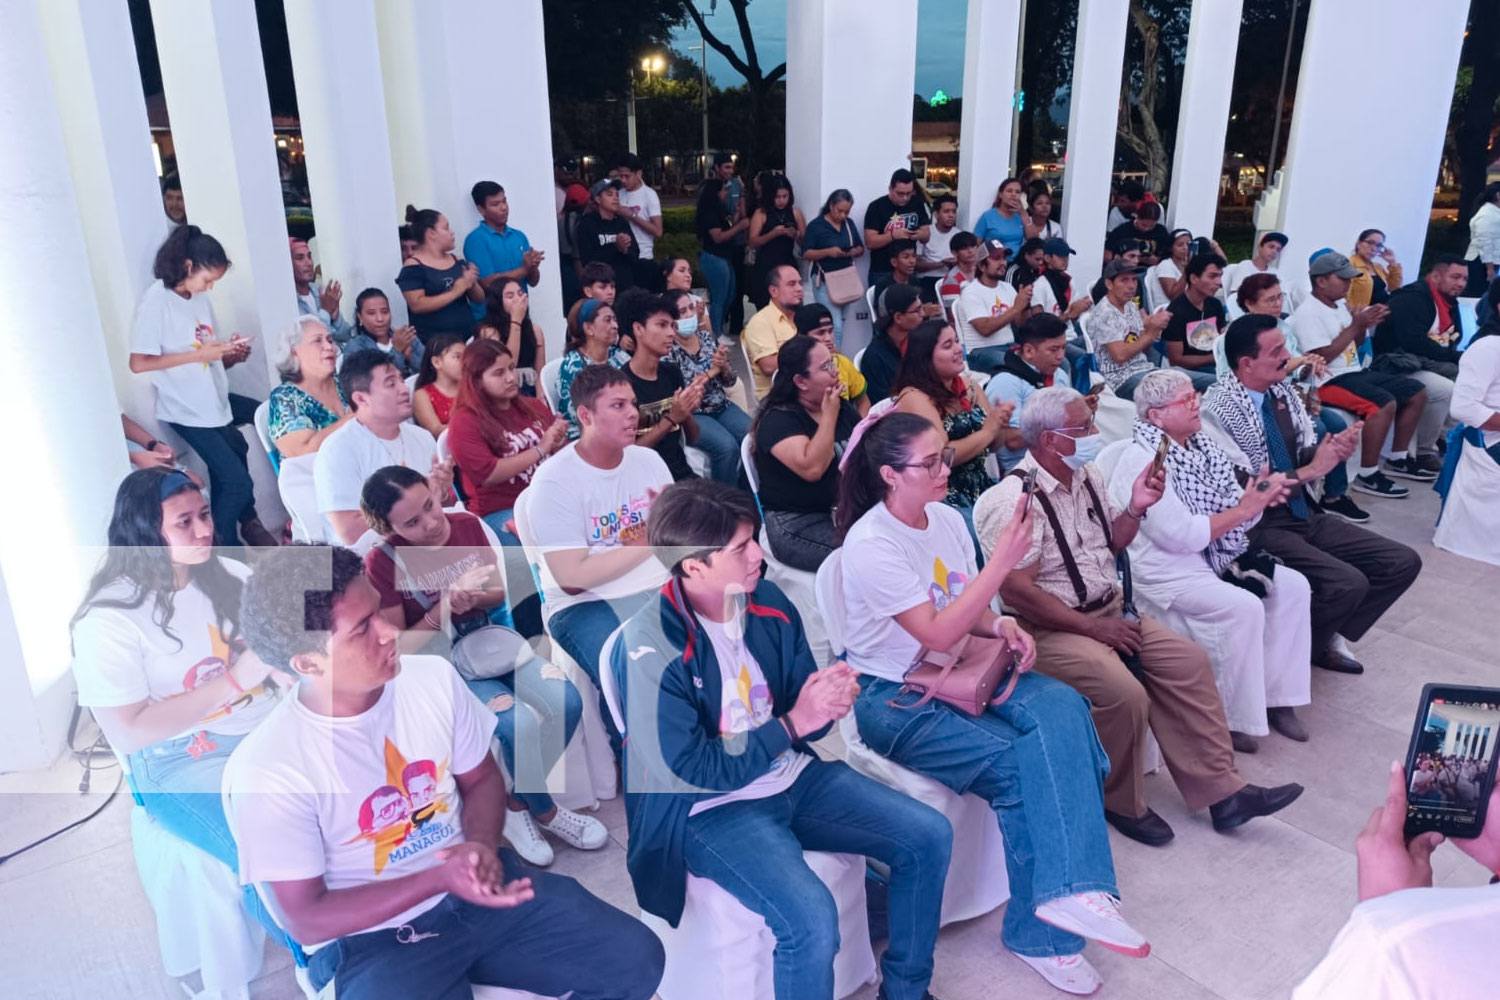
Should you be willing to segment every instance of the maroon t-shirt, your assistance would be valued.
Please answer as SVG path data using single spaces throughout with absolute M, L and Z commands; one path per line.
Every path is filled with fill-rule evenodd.
M 536 463 L 531 464 L 520 473 L 502 482 L 480 485 L 490 475 L 499 459 L 511 457 L 536 448 L 553 417 L 546 405 L 532 397 L 517 396 L 510 407 L 497 413 L 503 432 L 503 439 L 497 448 L 482 435 L 478 416 L 466 407 L 454 407 L 449 424 L 447 443 L 460 473 L 467 497 L 466 508 L 482 517 L 493 512 L 513 508 L 520 492 L 529 484 L 536 469 Z
M 406 627 L 417 625 L 427 609 L 413 594 L 424 593 L 431 608 L 439 603 L 441 592 L 473 568 L 484 565 L 496 568 L 497 573 L 491 586 L 499 584 L 497 557 L 478 517 L 467 512 L 447 512 L 451 530 L 449 542 L 443 547 L 414 546 L 399 537 L 389 540 L 401 560 L 403 571 L 399 573 L 392 559 L 379 544 L 365 555 L 366 573 L 379 594 L 382 609 L 402 605 Z M 488 623 L 488 611 L 476 609 L 463 616 L 454 616 L 455 631 L 461 633 L 469 627 Z

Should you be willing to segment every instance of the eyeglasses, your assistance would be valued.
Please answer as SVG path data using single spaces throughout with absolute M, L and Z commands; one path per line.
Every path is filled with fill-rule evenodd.
M 826 362 L 816 368 L 831 374 L 838 374 L 838 366 L 835 359 L 831 358 Z
M 1089 423 L 1080 427 L 1071 427 L 1057 428 L 1054 432 L 1071 438 L 1078 438 L 1088 436 L 1097 432 L 1095 421 L 1091 419 Z
M 929 477 L 935 479 L 939 478 L 939 468 L 944 467 L 952 469 L 956 456 L 956 448 L 948 447 L 943 449 L 937 454 L 921 462 L 895 464 L 891 467 L 898 469 L 904 469 L 921 467 L 927 470 Z
M 1201 399 L 1195 391 L 1185 396 L 1175 399 L 1163 404 L 1157 408 L 1162 409 L 1166 409 L 1178 406 L 1184 406 L 1194 410 L 1201 408 Z

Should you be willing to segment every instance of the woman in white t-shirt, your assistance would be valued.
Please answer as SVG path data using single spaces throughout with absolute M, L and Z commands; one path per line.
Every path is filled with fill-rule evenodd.
M 207 465 L 216 531 L 215 544 L 222 547 L 240 546 L 240 530 L 249 544 L 259 546 L 279 544 L 257 519 L 247 459 L 249 445 L 235 425 L 252 422 L 257 401 L 228 392 L 225 370 L 249 358 L 251 341 L 236 334 L 226 339 L 221 338 L 206 294 L 231 266 L 220 243 L 194 226 L 185 224 L 171 233 L 156 254 L 154 280 L 141 297 L 134 320 L 129 365 L 133 373 L 151 373 L 156 392 L 156 416 L 182 437 Z
M 213 549 L 214 520 L 200 490 L 180 470 L 153 468 L 131 472 L 117 491 L 104 557 L 72 622 L 73 667 L 80 705 L 91 709 L 106 739 L 128 760 L 130 785 L 149 815 L 169 831 L 238 871 L 237 851 L 221 803 L 221 775 L 232 750 L 274 708 L 279 690 L 266 679 L 270 668 L 245 648 L 238 622 L 241 593 L 251 571 L 242 563 L 221 558 Z M 245 898 L 253 913 L 264 915 L 252 889 Z
M 842 560 L 848 663 L 861 673 L 861 694 L 853 707 L 861 738 L 870 748 L 961 793 L 973 793 L 992 804 L 1003 832 L 1012 897 L 1001 930 L 1004 945 L 1056 987 L 1082 995 L 1097 989 L 1101 979 L 1081 955 L 1086 936 L 1133 957 L 1146 956 L 1150 945 L 1122 918 L 1103 812 L 1102 782 L 1107 763 L 1082 696 L 1066 685 L 1030 671 L 1036 646 L 1012 617 L 996 615 L 989 606 L 1031 537 L 1031 514 L 1020 510 L 981 572 L 964 518 L 943 503 L 953 456 L 941 431 L 921 416 L 890 411 L 863 422 L 845 455 L 836 518 L 844 540 Z M 919 694 L 903 691 L 903 678 L 924 648 L 949 650 L 969 635 L 1003 638 L 1017 654 L 1021 674 L 1009 699 L 974 718 L 936 698 L 918 707 Z

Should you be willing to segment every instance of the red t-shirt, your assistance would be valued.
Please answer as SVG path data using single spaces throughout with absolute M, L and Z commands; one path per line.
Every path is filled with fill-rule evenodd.
M 472 568 L 482 565 L 498 568 L 497 558 L 478 517 L 466 512 L 448 512 L 446 516 L 451 526 L 450 540 L 442 547 L 414 546 L 397 536 L 389 541 L 401 559 L 404 571 L 398 579 L 395 563 L 378 544 L 365 555 L 367 576 L 379 594 L 382 608 L 402 606 L 407 628 L 413 626 L 425 615 L 426 608 L 412 593 L 423 592 L 434 607 L 438 604 L 442 590 L 451 585 Z M 463 616 L 455 616 L 453 623 L 457 631 L 464 631 L 459 625 L 486 624 L 489 612 L 477 609 Z
M 521 473 L 502 482 L 480 485 L 490 475 L 499 459 L 511 457 L 537 447 L 553 416 L 544 404 L 533 397 L 517 396 L 509 407 L 497 414 L 504 433 L 498 451 L 482 435 L 477 414 L 465 408 L 454 407 L 448 427 L 448 447 L 460 472 L 468 500 L 466 505 L 470 511 L 482 517 L 492 512 L 513 508 L 520 492 L 529 484 L 537 464 L 528 465 Z

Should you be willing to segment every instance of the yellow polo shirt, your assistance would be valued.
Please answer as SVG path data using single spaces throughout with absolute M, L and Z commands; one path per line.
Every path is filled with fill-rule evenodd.
M 795 325 L 773 301 L 758 311 L 746 324 L 742 334 L 744 347 L 751 364 L 755 393 L 758 399 L 764 398 L 770 390 L 772 379 L 761 372 L 757 364 L 760 359 L 767 357 L 775 357 L 780 347 L 797 334 Z

